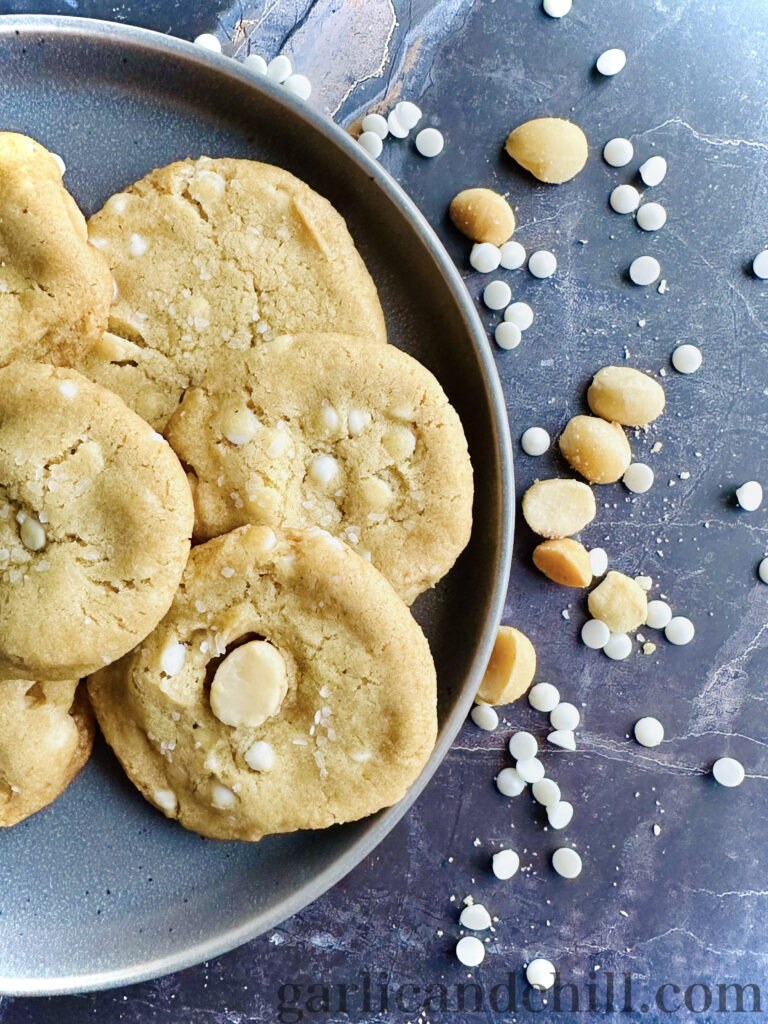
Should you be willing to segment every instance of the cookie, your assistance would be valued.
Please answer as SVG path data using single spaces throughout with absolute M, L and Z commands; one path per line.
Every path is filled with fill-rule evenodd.
M 42 145 L 18 133 L 0 132 L 0 366 L 18 359 L 70 365 L 94 344 L 105 328 L 114 288 L 107 264 L 96 250 L 88 244 L 86 223 L 74 200 L 63 186 L 61 170 L 53 156 Z
M 78 681 L 34 682 L 27 680 L 4 680 L 0 685 L 0 827 L 12 826 L 50 804 L 65 790 L 88 760 L 92 748 L 94 733 L 93 717 L 84 689 L 78 690 Z
M 408 604 L 448 572 L 470 537 L 472 517 L 472 471 L 461 422 L 432 373 L 411 357 L 392 346 L 377 346 L 337 334 L 281 337 L 243 355 L 223 357 L 198 388 L 191 388 L 167 425 L 166 437 L 188 470 L 196 507 L 195 537 L 205 540 L 250 522 L 299 528 L 321 527 L 344 540 L 376 565 Z
M 194 508 L 184 471 L 167 443 L 116 396 L 73 371 L 40 364 L 13 363 L 0 372 L 0 678 L 69 679 L 83 675 L 122 656 L 154 628 L 170 605 L 188 555 Z
M 424 766 L 436 738 L 436 678 L 427 641 L 413 617 L 381 574 L 343 543 L 323 531 L 274 531 L 264 526 L 246 526 L 194 548 L 173 606 L 155 631 L 126 658 L 90 677 L 89 691 L 99 724 L 130 778 L 152 804 L 190 829 L 215 838 L 257 840 L 267 834 L 319 828 L 365 816 L 399 800 Z
M 153 349 L 169 359 L 186 384 L 198 384 L 206 370 L 226 353 L 249 350 L 278 333 L 318 330 L 343 331 L 385 343 L 385 322 L 375 287 L 341 217 L 328 202 L 287 171 L 251 160 L 199 158 L 157 169 L 125 191 L 111 197 L 89 223 L 89 237 L 106 257 L 118 288 L 109 321 L 110 332 L 146 348 Z M 183 391 L 163 373 L 156 377 L 150 365 L 138 369 L 153 383 L 158 403 L 176 405 Z M 127 384 L 119 393 L 130 402 L 134 373 L 122 373 L 114 382 Z

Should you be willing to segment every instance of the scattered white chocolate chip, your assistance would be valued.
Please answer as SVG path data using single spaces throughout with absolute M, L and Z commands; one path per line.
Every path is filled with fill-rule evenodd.
M 291 75 L 293 71 L 292 63 L 288 57 L 281 54 L 272 59 L 267 66 L 267 78 L 272 81 L 282 85 Z
M 664 729 L 662 724 L 654 717 L 644 717 L 637 722 L 634 727 L 634 735 L 637 742 L 642 746 L 651 748 L 659 746 L 664 738 Z
M 578 725 L 580 721 L 580 714 L 577 708 L 571 702 L 561 702 L 554 708 L 550 714 L 550 722 L 554 730 L 574 730 Z
M 329 455 L 323 455 L 314 460 L 309 469 L 309 477 L 316 483 L 324 486 L 330 483 L 334 478 L 338 471 L 338 465 L 335 458 Z
M 471 250 L 469 260 L 471 266 L 480 273 L 490 273 L 499 268 L 501 260 L 501 253 L 498 247 L 488 242 L 481 242 L 474 244 Z
M 545 774 L 545 770 L 541 761 L 536 756 L 529 759 L 517 761 L 515 769 L 520 779 L 525 783 L 534 783 L 544 778 Z
M 543 713 L 548 713 L 554 709 L 560 701 L 560 696 L 556 687 L 549 683 L 544 682 L 536 684 L 532 687 L 529 693 L 528 698 L 531 705 L 535 709 Z
M 713 765 L 712 770 L 714 778 L 719 784 L 725 787 L 731 788 L 739 786 L 744 780 L 745 776 L 745 772 L 743 767 L 739 761 L 730 757 L 719 758 Z
M 357 139 L 358 144 L 374 159 L 378 159 L 381 155 L 383 150 L 383 145 L 382 138 L 376 133 L 365 131 Z
M 630 140 L 622 137 L 618 137 L 610 140 L 605 144 L 603 151 L 603 158 L 611 167 L 622 167 L 628 164 L 632 160 L 634 153 L 633 145 Z
M 61 395 L 66 398 L 71 399 L 75 398 L 79 392 L 77 386 L 72 380 L 61 380 L 58 386 L 58 389 Z
M 495 329 L 494 334 L 494 338 L 498 346 L 503 349 L 508 350 L 516 348 L 520 343 L 522 336 L 520 328 L 512 322 L 503 321 Z
M 657 599 L 649 602 L 647 611 L 646 624 L 649 627 L 655 629 L 663 629 L 670 623 L 672 616 L 671 608 L 668 603 L 662 600 Z
M 179 643 L 171 643 L 163 650 L 160 661 L 161 671 L 166 675 L 171 677 L 177 674 L 182 668 L 185 662 L 187 651 L 187 645 Z
M 521 438 L 521 447 L 526 454 L 535 457 L 545 454 L 549 448 L 551 443 L 551 439 L 549 434 L 544 428 L 538 427 L 531 427 L 525 430 Z
M 505 768 L 500 771 L 497 777 L 496 782 L 497 788 L 502 795 L 509 797 L 515 797 L 520 795 L 525 788 L 526 783 L 518 773 L 515 768 Z
M 500 310 L 505 308 L 510 303 L 511 297 L 511 290 L 509 285 L 505 282 L 501 280 L 496 280 L 489 283 L 485 288 L 483 292 L 483 300 L 486 306 L 492 310 Z
M 611 636 L 609 627 L 603 622 L 597 619 L 589 619 L 583 626 L 581 632 L 581 638 L 583 643 L 588 647 L 595 650 L 600 650 L 605 648 L 609 641 Z
M 194 40 L 194 44 L 202 48 L 212 52 L 218 53 L 222 53 L 222 46 L 220 41 L 216 36 L 211 33 L 200 33 Z
M 582 870 L 582 859 L 575 849 L 564 847 L 555 850 L 552 856 L 552 865 L 555 871 L 562 877 L 569 879 L 573 879 L 579 876 Z
M 567 801 L 561 800 L 556 804 L 547 808 L 547 816 L 550 826 L 554 829 L 559 830 L 565 828 L 569 824 L 573 817 L 574 810 L 572 804 Z
M 399 121 L 408 132 L 416 127 L 422 116 L 422 111 L 417 105 L 409 101 L 400 101 L 395 106 L 394 111 Z
M 521 731 L 514 734 L 509 740 L 508 747 L 511 756 L 518 761 L 526 761 L 535 757 L 538 751 L 538 747 L 535 737 L 527 731 Z
M 409 131 L 400 121 L 395 110 L 392 110 L 387 117 L 387 123 L 389 134 L 398 139 L 402 139 L 408 137 Z
M 423 156 L 427 158 L 434 158 L 444 149 L 444 139 L 442 133 L 434 127 L 428 127 L 423 129 L 416 135 L 415 144 L 417 151 Z
M 650 202 L 642 205 L 637 211 L 636 218 L 636 222 L 640 228 L 646 231 L 656 231 L 662 228 L 666 222 L 667 216 L 664 207 L 655 202 Z
M 500 880 L 507 880 L 514 876 L 518 870 L 520 861 L 519 856 L 516 852 L 510 849 L 504 849 L 494 854 L 492 858 L 492 870 L 495 876 Z
M 752 265 L 753 272 L 756 277 L 760 279 L 768 279 L 768 249 L 763 250 L 754 257 Z
M 491 917 L 487 910 L 482 904 L 477 903 L 473 903 L 463 908 L 459 920 L 462 927 L 475 931 L 484 931 L 490 928 L 492 924 Z
M 629 636 L 625 633 L 612 634 L 608 642 L 603 648 L 603 652 L 612 660 L 625 660 L 632 653 L 632 642 Z
M 631 264 L 629 268 L 629 276 L 633 283 L 643 287 L 648 286 L 656 281 L 660 275 L 661 269 L 659 262 L 653 257 L 649 256 L 642 256 L 635 259 Z
M 515 324 L 521 331 L 527 330 L 532 324 L 534 317 L 533 311 L 527 303 L 519 301 L 508 306 L 504 313 L 504 319 Z
M 640 201 L 640 195 L 638 191 L 634 186 L 627 184 L 621 184 L 613 189 L 609 198 L 609 202 L 612 209 L 619 214 L 626 215 L 632 213 L 638 208 Z
M 261 55 L 254 53 L 250 53 L 243 59 L 243 66 L 255 74 L 266 75 L 268 66 L 266 61 Z
M 695 634 L 695 628 L 691 620 L 686 617 L 680 616 L 675 616 L 669 622 L 665 628 L 665 635 L 668 641 L 673 644 L 679 646 L 686 645 L 691 642 Z
M 590 563 L 593 576 L 598 577 L 605 575 L 608 565 L 608 558 L 607 553 L 603 548 L 594 548 L 589 551 Z
M 656 155 L 650 158 L 643 163 L 639 169 L 639 175 L 646 186 L 654 187 L 661 183 L 665 176 L 667 171 L 667 163 L 664 157 Z
M 555 256 L 551 251 L 545 250 L 537 250 L 530 255 L 528 262 L 528 271 L 535 277 L 541 279 L 546 279 L 552 276 L 557 270 L 557 261 Z
M 696 372 L 700 367 L 702 363 L 702 355 L 700 350 L 695 345 L 685 343 L 676 347 L 672 354 L 671 360 L 674 368 L 680 373 L 689 374 Z
M 751 512 L 755 511 L 760 508 L 763 500 L 763 489 L 759 482 L 752 480 L 746 482 L 737 488 L 735 493 L 737 501 L 740 507 L 746 511 Z
M 542 6 L 545 13 L 552 18 L 559 19 L 568 14 L 572 6 L 572 0 L 543 0 Z
M 369 113 L 362 118 L 361 126 L 363 133 L 371 133 L 376 135 L 382 140 L 386 139 L 388 132 L 388 127 L 386 118 L 382 115 L 378 113 Z
M 760 579 L 763 583 L 768 584 L 768 557 L 764 557 L 761 561 L 758 566 L 758 575 Z
M 510 240 L 503 243 L 500 247 L 500 263 L 503 268 L 509 270 L 516 270 L 524 265 L 526 257 L 526 253 L 524 248 L 521 243 L 515 240 Z
M 45 530 L 36 519 L 27 516 L 20 526 L 20 537 L 23 544 L 27 549 L 34 551 L 38 551 L 45 547 L 46 541 L 46 537 Z
M 646 464 L 638 462 L 630 465 L 623 474 L 622 480 L 627 489 L 634 493 L 642 494 L 648 491 L 654 483 L 654 473 L 650 466 Z
M 236 797 L 233 791 L 221 783 L 217 783 L 213 786 L 211 800 L 214 807 L 224 810 L 231 808 L 236 802 Z
M 548 734 L 547 739 L 551 744 L 565 750 L 574 751 L 576 750 L 575 736 L 573 730 L 558 729 L 553 731 Z
M 476 704 L 471 711 L 471 719 L 476 726 L 485 731 L 493 731 L 498 727 L 499 721 L 498 715 L 494 708 L 489 705 L 483 704 Z
M 136 233 L 132 233 L 130 237 L 128 246 L 129 254 L 133 257 L 140 257 L 147 251 L 149 243 L 144 237 Z
M 478 966 L 483 961 L 485 954 L 485 948 L 482 942 L 476 936 L 465 936 L 458 941 L 455 951 L 457 959 L 465 966 L 470 967 Z
M 291 74 L 283 83 L 284 89 L 290 93 L 305 101 L 309 99 L 312 89 L 311 83 L 307 77 L 301 74 Z
M 269 772 L 272 768 L 274 764 L 274 751 L 271 745 L 265 741 L 255 741 L 244 754 L 245 761 L 252 770 L 262 772 Z
M 626 63 L 626 54 L 621 48 L 611 48 L 601 53 L 597 59 L 596 64 L 597 71 L 603 76 L 610 77 L 615 75 L 622 71 Z
M 555 805 L 560 801 L 561 795 L 559 787 L 552 779 L 544 778 L 532 784 L 532 794 L 534 798 L 538 803 L 547 808 Z
M 543 991 L 550 989 L 554 984 L 556 979 L 556 970 L 553 964 L 549 960 L 542 958 L 536 958 L 527 965 L 526 972 L 526 978 L 529 984 L 534 988 L 538 990 Z
M 214 715 L 223 723 L 235 727 L 255 727 L 272 717 L 278 712 L 287 691 L 287 676 L 285 662 L 279 651 L 266 640 L 254 640 L 235 649 L 221 661 L 214 675 L 210 690 L 210 705 Z

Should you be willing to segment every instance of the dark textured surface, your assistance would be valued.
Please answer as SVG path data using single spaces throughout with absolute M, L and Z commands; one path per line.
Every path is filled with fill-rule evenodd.
M 519 215 L 518 237 L 528 247 L 551 246 L 561 264 L 556 279 L 537 283 L 523 271 L 504 275 L 538 315 L 517 351 L 497 353 L 515 438 L 532 423 L 556 432 L 583 404 L 584 385 L 599 365 L 621 361 L 667 374 L 668 412 L 647 435 L 633 441 L 635 452 L 654 466 L 657 483 L 647 495 L 629 498 L 619 485 L 600 489 L 599 517 L 583 535 L 589 545 L 604 544 L 616 568 L 650 574 L 678 613 L 690 615 L 699 630 L 692 646 L 676 650 L 660 639 L 657 653 L 615 663 L 578 645 L 582 601 L 536 577 L 529 567 L 530 536 L 521 528 L 506 615 L 537 642 L 541 677 L 553 682 L 584 711 L 576 753 L 546 751 L 545 763 L 577 810 L 570 827 L 554 839 L 525 795 L 510 803 L 495 792 L 492 775 L 507 762 L 502 745 L 513 726 L 526 725 L 543 738 L 547 723 L 527 706 L 508 708 L 503 729 L 488 735 L 468 725 L 426 793 L 376 853 L 330 893 L 272 933 L 227 956 L 163 981 L 81 998 L 2 1001 L 2 1022 L 118 1020 L 236 1024 L 277 1019 L 280 984 L 300 984 L 305 1020 L 343 1020 L 337 1001 L 324 1013 L 317 984 L 361 983 L 361 971 L 391 979 L 392 1012 L 361 1011 L 359 993 L 348 996 L 353 1020 L 417 1020 L 393 1004 L 397 985 L 448 985 L 448 1008 L 456 1010 L 455 984 L 468 978 L 452 958 L 459 902 L 470 893 L 499 917 L 483 966 L 473 973 L 487 991 L 512 971 L 522 991 L 522 963 L 543 954 L 580 985 L 583 1011 L 590 971 L 599 968 L 598 1005 L 605 1006 L 606 971 L 634 972 L 634 1008 L 649 1004 L 645 1019 L 668 1019 L 653 1003 L 659 985 L 704 983 L 712 989 L 712 1009 L 696 1019 L 718 1020 L 718 983 L 760 984 L 768 1004 L 765 707 L 767 590 L 754 573 L 768 543 L 765 508 L 750 516 L 733 508 L 732 489 L 746 478 L 766 479 L 768 288 L 744 270 L 750 258 L 768 243 L 764 200 L 768 156 L 765 95 L 768 9 L 752 0 L 581 2 L 559 23 L 543 17 L 535 0 L 328 3 L 267 3 L 221 15 L 231 49 L 243 49 L 243 25 L 267 57 L 283 44 L 315 84 L 315 101 L 345 122 L 401 90 L 446 132 L 446 150 L 437 161 L 423 162 L 408 142 L 387 144 L 383 161 L 427 213 L 464 269 L 468 247 L 444 222 L 445 205 L 459 187 L 488 183 L 510 193 Z M 499 153 L 512 125 L 541 113 L 571 115 L 583 125 L 592 143 L 592 158 L 581 177 L 560 188 L 535 187 Z M 657 235 L 646 235 L 607 208 L 607 193 L 655 151 L 669 158 L 669 174 L 652 196 L 667 206 L 669 221 Z M 174 16 L 172 4 L 145 4 L 126 18 L 191 34 L 213 26 L 209 12 Z M 634 289 L 622 277 L 631 259 L 644 252 L 660 258 L 668 291 Z M 704 772 L 723 753 L 741 758 L 749 777 L 739 790 L 720 790 Z M 585 858 L 582 878 L 570 883 L 551 873 L 548 856 L 564 840 L 576 846 Z M 626 739 L 633 721 L 647 713 L 662 719 L 668 737 L 658 750 L 646 751 Z M 487 870 L 490 852 L 506 844 L 519 849 L 526 870 L 507 883 L 496 882 Z M 705 364 L 695 377 L 681 378 L 668 365 L 671 349 L 681 339 L 701 345 Z M 637 156 L 628 169 L 610 170 L 599 158 L 602 144 L 615 134 L 632 137 Z M 614 80 L 596 80 L 590 69 L 599 51 L 615 44 L 627 49 L 628 67 Z M 519 457 L 518 486 L 563 465 Z M 483 1013 L 453 1012 L 451 1020 L 511 1019 L 487 1005 Z M 82 3 L 79 13 L 114 15 L 110 4 Z M 449 1019 L 433 1001 L 428 1020 Z M 692 993 L 694 1008 L 703 1006 L 701 988 Z M 669 1007 L 684 998 L 664 990 Z M 676 1019 L 695 1019 L 683 1006 Z

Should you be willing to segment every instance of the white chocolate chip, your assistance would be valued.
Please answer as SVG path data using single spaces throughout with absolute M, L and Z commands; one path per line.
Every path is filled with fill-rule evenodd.
M 236 803 L 236 797 L 234 792 L 226 786 L 220 783 L 215 783 L 212 790 L 211 802 L 215 808 L 225 810 L 230 808 Z
M 320 421 L 323 427 L 329 431 L 333 431 L 337 429 L 339 424 L 339 417 L 335 408 L 328 403 L 322 405 L 320 413 Z
M 153 800 L 162 810 L 170 814 L 176 810 L 178 803 L 176 796 L 172 790 L 168 789 L 158 789 L 153 792 Z
M 328 485 L 334 478 L 338 471 L 338 464 L 335 458 L 329 455 L 323 455 L 316 458 L 310 466 L 308 475 L 313 482 L 323 486 Z
M 72 399 L 76 397 L 78 393 L 77 385 L 73 381 L 67 380 L 62 380 L 59 384 L 59 393 L 66 398 Z
M 555 871 L 564 878 L 571 879 L 578 877 L 582 870 L 582 861 L 580 855 L 572 848 L 564 847 L 555 850 L 552 856 L 552 865 Z
M 529 984 L 534 988 L 540 990 L 548 990 L 554 985 L 556 977 L 556 970 L 553 964 L 549 960 L 541 958 L 536 958 L 527 965 L 526 972 L 526 978 Z
M 462 965 L 469 967 L 474 967 L 479 965 L 483 961 L 485 954 L 485 948 L 482 942 L 476 936 L 465 936 L 457 942 L 455 953 L 457 958 Z
M 516 852 L 510 849 L 505 849 L 499 851 L 492 856 L 492 869 L 495 876 L 501 880 L 507 880 L 515 875 L 518 869 L 520 861 L 519 856 Z
M 34 551 L 39 551 L 46 545 L 46 536 L 45 531 L 38 521 L 32 518 L 26 518 L 21 524 L 20 531 L 20 535 L 22 542 L 27 549 Z
M 130 237 L 128 246 L 129 254 L 133 257 L 140 257 L 147 251 L 149 242 L 140 235 L 134 232 Z
M 391 457 L 397 461 L 400 461 L 411 457 L 415 449 L 416 439 L 412 431 L 407 427 L 395 425 L 386 432 L 382 438 L 382 443 L 385 449 Z
M 361 483 L 361 493 L 364 503 L 370 508 L 376 511 L 381 511 L 387 508 L 392 502 L 394 495 L 389 485 L 384 481 L 376 477 L 370 477 L 365 479 Z
M 185 662 L 187 650 L 186 645 L 179 643 L 171 643 L 162 652 L 160 664 L 161 670 L 165 675 L 171 677 L 177 674 L 182 668 Z
M 259 420 L 247 406 L 239 406 L 228 410 L 223 417 L 222 430 L 224 437 L 233 444 L 240 446 L 249 442 L 255 435 L 260 426 Z
M 222 723 L 235 727 L 256 727 L 278 712 L 287 691 L 287 674 L 283 657 L 273 645 L 263 640 L 255 640 L 235 649 L 218 666 L 211 685 L 210 702 L 213 713 Z
M 483 931 L 491 928 L 492 923 L 490 915 L 487 910 L 482 904 L 477 903 L 473 903 L 465 906 L 460 915 L 460 925 L 465 928 L 475 931 Z
M 245 761 L 252 770 L 260 772 L 269 772 L 272 768 L 274 764 L 274 752 L 271 744 L 265 741 L 255 741 L 244 754 Z
M 348 416 L 348 427 L 350 435 L 354 437 L 359 436 L 365 429 L 371 421 L 371 417 L 370 413 L 354 409 L 349 411 Z

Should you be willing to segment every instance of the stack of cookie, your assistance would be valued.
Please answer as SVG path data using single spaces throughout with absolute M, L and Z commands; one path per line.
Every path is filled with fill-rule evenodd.
M 473 477 L 461 423 L 435 378 L 413 358 L 389 345 L 377 293 L 343 221 L 330 204 L 284 170 L 251 161 L 201 158 L 163 167 L 108 200 L 86 228 L 49 153 L 22 135 L 0 134 L 0 422 L 0 677 L 0 824 L 13 824 L 56 798 L 87 759 L 93 731 L 88 703 L 75 681 L 83 675 L 98 724 L 134 784 L 162 813 L 207 836 L 242 839 L 353 820 L 396 802 L 421 771 L 436 736 L 436 678 L 428 643 L 407 606 L 447 572 L 470 538 Z

